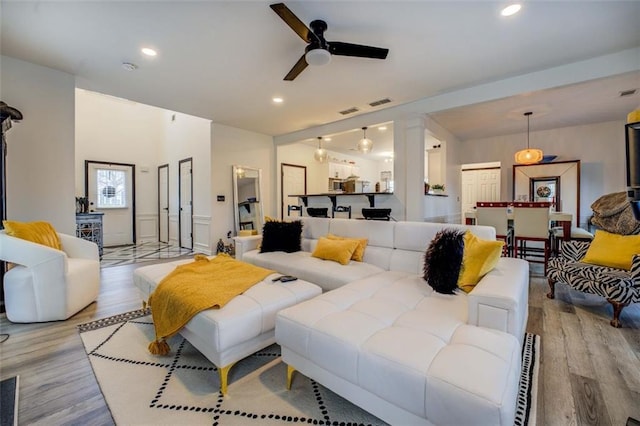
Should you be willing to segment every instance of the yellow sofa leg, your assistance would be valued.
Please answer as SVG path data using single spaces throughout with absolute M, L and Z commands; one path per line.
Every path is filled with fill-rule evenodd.
M 294 369 L 296 368 L 290 365 L 287 365 L 287 373 L 286 386 L 289 391 L 290 391 L 292 382 L 293 374 L 296 370 Z
M 232 363 L 224 367 L 218 367 L 219 375 L 220 379 L 221 393 L 225 396 L 227 395 L 228 377 L 229 370 L 230 370 L 235 363 Z

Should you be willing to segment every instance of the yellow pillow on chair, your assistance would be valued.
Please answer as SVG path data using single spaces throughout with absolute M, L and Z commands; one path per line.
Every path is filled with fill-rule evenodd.
M 596 230 L 594 238 L 581 262 L 614 268 L 627 270 L 631 269 L 633 254 L 640 254 L 640 235 L 623 235 L 610 233 L 602 230 Z
M 19 238 L 36 243 L 60 250 L 61 250 L 61 244 L 58 235 L 53 227 L 50 223 L 41 221 L 31 222 L 21 222 L 4 220 L 3 225 L 7 234 Z

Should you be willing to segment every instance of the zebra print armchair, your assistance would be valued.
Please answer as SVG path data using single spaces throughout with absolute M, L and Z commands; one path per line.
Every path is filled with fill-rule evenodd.
M 630 271 L 579 262 L 585 255 L 591 242 L 577 241 L 568 241 L 562 244 L 560 256 L 549 259 L 547 275 L 550 291 L 546 296 L 551 299 L 555 298 L 555 283 L 564 283 L 575 289 L 587 293 L 594 294 L 604 297 L 613 307 L 613 319 L 609 322 L 612 326 L 617 328 L 621 327 L 619 317 L 624 307 L 632 303 L 640 302 L 640 254 L 634 255 Z

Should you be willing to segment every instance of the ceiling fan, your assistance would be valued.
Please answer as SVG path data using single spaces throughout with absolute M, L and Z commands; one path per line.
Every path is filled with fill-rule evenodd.
M 389 49 L 335 41 L 326 41 L 323 34 L 327 28 L 326 22 L 321 20 L 315 20 L 310 23 L 311 30 L 283 3 L 270 4 L 271 9 L 280 16 L 282 20 L 308 44 L 303 55 L 284 78 L 287 81 L 292 81 L 309 65 L 324 65 L 330 62 L 332 55 L 348 56 L 378 59 L 386 59 Z

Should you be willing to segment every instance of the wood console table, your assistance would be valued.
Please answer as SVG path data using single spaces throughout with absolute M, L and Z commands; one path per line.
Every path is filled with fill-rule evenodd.
M 100 258 L 103 254 L 103 213 L 91 212 L 93 213 L 76 213 L 76 236 L 83 239 L 96 243 L 98 247 Z
M 368 199 L 370 208 L 375 208 L 375 197 L 377 196 L 390 195 L 394 194 L 391 192 L 364 192 L 362 193 L 328 193 L 306 194 L 299 194 L 289 195 L 289 197 L 297 197 L 301 199 L 305 207 L 309 206 L 308 205 L 308 197 L 328 197 L 332 204 L 333 209 L 335 210 L 337 203 L 337 197 L 352 196 L 366 196 Z

